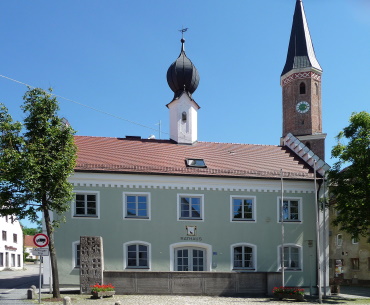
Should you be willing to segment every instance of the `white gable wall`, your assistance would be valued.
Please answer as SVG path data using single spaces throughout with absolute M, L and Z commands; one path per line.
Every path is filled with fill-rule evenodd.
M 192 144 L 197 141 L 197 113 L 198 107 L 195 102 L 191 100 L 187 94 L 182 94 L 179 99 L 172 101 L 168 106 L 170 113 L 170 138 L 178 143 L 183 144 Z M 183 113 L 187 114 L 186 115 L 186 121 L 183 120 Z

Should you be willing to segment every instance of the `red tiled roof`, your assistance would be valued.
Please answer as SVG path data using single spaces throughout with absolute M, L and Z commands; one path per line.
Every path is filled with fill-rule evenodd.
M 223 143 L 209 142 L 198 142 L 192 145 L 180 145 L 169 140 L 135 139 L 81 136 L 75 136 L 75 142 L 78 148 L 78 157 L 75 171 L 109 172 L 124 173 L 166 174 L 185 175 L 208 176 L 239 177 L 270 178 L 280 178 L 280 169 L 284 170 L 284 178 L 297 179 L 313 179 L 313 170 L 288 148 L 279 146 Z M 197 168 L 187 167 L 185 163 L 186 158 L 204 159 L 207 168 Z
M 25 235 L 24 238 L 24 246 L 27 247 L 36 247 L 34 248 L 39 247 L 35 245 L 33 241 L 34 235 Z

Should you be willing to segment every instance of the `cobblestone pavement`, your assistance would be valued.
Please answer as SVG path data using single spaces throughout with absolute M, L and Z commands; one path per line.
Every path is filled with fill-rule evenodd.
M 240 305 L 246 304 L 251 305 L 261 305 L 265 303 L 269 305 L 282 304 L 318 304 L 317 298 L 313 298 L 307 297 L 304 302 L 300 302 L 291 300 L 285 300 L 280 301 L 274 298 L 262 297 L 222 297 L 200 296 L 169 296 L 165 295 L 161 296 L 157 295 L 117 295 L 112 298 L 112 297 L 100 299 L 91 299 L 91 297 L 87 295 L 77 295 L 68 294 L 72 299 L 72 305 L 114 305 L 119 302 L 123 305 L 201 305 L 206 304 L 225 305 L 229 304 Z M 334 296 L 323 300 L 323 304 L 347 304 L 349 301 L 360 298 L 358 296 L 354 295 L 344 295 Z M 52 303 L 44 302 L 43 305 L 52 304 L 62 305 L 64 302 L 56 303 Z M 355 305 L 362 303 L 357 301 Z M 363 304 L 369 304 L 368 302 Z

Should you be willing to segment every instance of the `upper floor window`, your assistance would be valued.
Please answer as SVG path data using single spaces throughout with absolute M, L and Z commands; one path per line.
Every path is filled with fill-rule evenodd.
M 306 86 L 304 82 L 301 82 L 299 87 L 300 93 L 301 94 L 306 94 Z
M 13 243 L 17 243 L 17 234 L 13 234 Z
M 191 195 L 179 194 L 178 197 L 178 219 L 187 220 L 202 220 L 203 218 L 203 195 Z
M 301 216 L 301 199 L 297 198 L 284 198 L 282 209 L 283 218 L 284 222 L 298 222 L 302 221 Z M 279 199 L 279 205 L 278 209 L 279 217 L 278 216 L 280 223 L 281 221 L 281 199 Z
M 301 263 L 302 256 L 302 252 L 301 254 L 302 249 L 300 246 L 294 245 L 288 245 L 288 244 L 284 246 L 284 269 L 291 270 L 301 270 L 302 268 L 302 261 Z M 281 268 L 281 245 L 279 248 L 279 260 L 280 270 Z
M 231 196 L 231 220 L 234 221 L 254 221 L 255 219 L 255 197 L 249 197 Z
M 337 234 L 336 239 L 336 243 L 338 247 L 341 247 L 343 243 L 343 239 L 342 234 Z
M 73 209 L 72 208 L 73 217 L 83 217 L 98 218 L 99 216 L 99 193 L 97 192 L 91 192 L 93 191 L 88 192 L 78 191 L 75 195 L 75 199 Z
M 256 262 L 255 264 L 256 257 L 256 253 L 255 255 L 256 250 L 254 245 L 244 244 L 237 244 L 232 246 L 232 251 L 233 251 L 232 255 L 233 259 L 233 268 L 234 270 L 239 269 L 251 270 L 255 270 Z
M 7 231 L 2 231 L 2 239 L 3 241 L 7 241 Z
M 353 270 L 357 270 L 361 269 L 359 267 L 359 258 L 351 258 L 351 265 Z
M 150 194 L 148 193 L 124 193 L 124 197 L 125 213 L 124 217 L 127 218 L 136 218 L 149 219 L 150 215 Z
M 125 257 L 126 257 L 125 262 L 125 267 L 129 269 L 149 269 L 149 244 L 142 242 L 138 242 L 136 243 L 127 243 L 124 245 Z

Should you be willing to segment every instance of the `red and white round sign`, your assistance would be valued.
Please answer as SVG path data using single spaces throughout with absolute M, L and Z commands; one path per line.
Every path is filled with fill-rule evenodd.
M 49 243 L 49 237 L 47 235 L 40 233 L 38 234 L 36 234 L 33 239 L 34 243 L 37 247 L 44 247 L 48 245 Z

